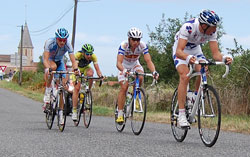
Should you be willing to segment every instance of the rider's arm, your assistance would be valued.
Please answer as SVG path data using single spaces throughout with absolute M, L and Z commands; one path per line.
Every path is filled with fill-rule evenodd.
M 75 59 L 75 57 L 73 53 L 71 53 L 70 55 L 69 53 L 70 61 L 71 59 L 73 69 L 77 69 L 78 67 L 77 63 Z
M 97 63 L 95 64 L 94 65 L 94 66 L 98 76 L 101 77 L 102 75 L 102 74 L 99 67 L 98 63 Z
M 155 67 L 151 59 L 151 57 L 149 53 L 148 53 L 144 55 L 144 59 L 147 65 L 147 66 L 151 72 L 154 72 L 155 71 Z
M 44 51 L 43 58 L 43 62 L 45 70 L 46 68 L 50 68 L 49 59 L 49 52 L 48 51 Z
M 209 44 L 212 54 L 214 60 L 218 61 L 222 61 L 222 55 L 219 50 L 217 41 L 210 41 Z
M 92 60 L 96 71 L 98 76 L 101 77 L 102 77 L 102 74 L 99 67 L 97 60 L 97 57 L 94 53 L 92 56 Z
M 118 69 L 118 70 L 123 71 L 124 69 L 123 65 L 122 64 L 124 57 L 124 55 L 119 55 L 118 53 L 117 58 L 117 65 L 116 65 Z
M 184 53 L 184 48 L 186 47 L 187 41 L 186 39 L 179 38 L 178 43 L 176 50 L 176 57 L 177 57 L 183 60 L 186 60 L 188 56 L 188 54 Z

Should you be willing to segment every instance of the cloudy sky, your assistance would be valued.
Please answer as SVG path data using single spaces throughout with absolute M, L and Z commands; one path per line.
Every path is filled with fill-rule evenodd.
M 77 23 L 76 34 L 75 51 L 80 50 L 83 43 L 91 43 L 95 49 L 101 69 L 105 75 L 117 75 L 116 62 L 117 49 L 122 41 L 127 39 L 127 32 L 129 28 L 134 26 L 139 28 L 144 32 L 143 41 L 148 42 L 149 40 L 147 26 L 148 25 L 152 31 L 159 23 L 164 12 L 166 18 L 178 18 L 183 19 L 186 12 L 195 16 L 203 9 L 209 9 L 213 10 L 221 17 L 223 17 L 223 27 L 227 34 L 221 39 L 223 48 L 233 48 L 233 38 L 236 38 L 243 48 L 250 48 L 250 23 L 249 12 L 250 1 L 246 0 L 211 0 L 207 1 L 193 0 L 126 0 L 79 0 L 77 14 Z M 1 2 L 0 17 L 1 17 L 0 42 L 0 54 L 12 54 L 17 51 L 17 47 L 20 40 L 20 25 L 24 25 L 26 19 L 34 48 L 34 61 L 39 61 L 39 56 L 42 55 L 44 43 L 48 38 L 54 37 L 55 30 L 60 27 L 64 27 L 72 33 L 73 11 L 74 0 L 11 0 L 6 0 Z

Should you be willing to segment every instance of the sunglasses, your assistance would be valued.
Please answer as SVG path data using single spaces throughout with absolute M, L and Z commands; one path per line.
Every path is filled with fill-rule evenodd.
M 58 38 L 56 39 L 60 42 L 66 42 L 68 40 L 66 39 Z
M 85 53 L 88 57 L 90 55 L 91 57 L 92 53 Z
M 130 38 L 134 41 L 140 41 L 140 38 Z

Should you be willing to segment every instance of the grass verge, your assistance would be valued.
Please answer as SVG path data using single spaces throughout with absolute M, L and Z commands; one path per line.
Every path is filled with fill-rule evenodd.
M 222 115 L 221 130 L 225 131 L 229 131 L 247 134 L 250 134 L 250 117 L 246 115 Z M 20 86 L 14 83 L 5 81 L 0 81 L 0 88 L 5 88 L 22 95 L 37 101 L 42 102 L 43 98 L 43 93 L 40 92 L 42 91 L 33 91 L 24 86 Z M 168 112 L 149 112 L 148 110 L 147 115 L 147 121 L 154 122 L 162 123 L 166 123 L 170 124 L 170 113 Z M 103 116 L 114 116 L 114 108 L 110 107 L 100 106 L 102 105 L 95 104 L 93 107 L 93 113 L 94 115 Z M 198 125 L 194 124 L 195 128 L 196 127 Z

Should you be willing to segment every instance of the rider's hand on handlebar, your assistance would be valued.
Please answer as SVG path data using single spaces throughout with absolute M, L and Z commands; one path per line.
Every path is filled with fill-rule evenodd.
M 155 71 L 151 74 L 153 74 L 154 79 L 158 80 L 159 76 L 159 73 L 156 71 Z
M 128 75 L 128 69 L 126 69 L 124 68 L 122 72 L 123 75 L 126 76 Z
M 222 61 L 226 63 L 225 64 L 229 65 L 230 64 L 231 64 L 233 60 L 234 59 L 228 56 L 223 56 L 223 57 Z
M 80 71 L 77 67 L 75 70 L 74 68 L 74 74 L 76 75 L 80 75 Z
M 192 55 L 188 55 L 186 59 L 187 63 L 190 64 L 194 64 L 196 60 L 196 57 Z

